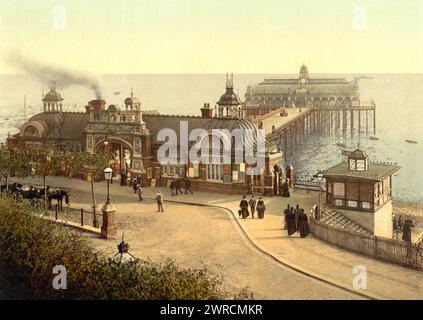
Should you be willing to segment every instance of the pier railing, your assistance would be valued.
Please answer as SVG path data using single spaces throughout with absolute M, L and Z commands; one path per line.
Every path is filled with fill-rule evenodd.
M 312 234 L 321 239 L 331 243 L 341 248 L 369 256 L 375 258 L 384 260 L 410 268 L 419 270 L 423 270 L 423 249 L 421 245 L 409 243 L 404 241 L 366 235 L 346 230 L 340 227 L 329 225 L 315 220 L 312 216 L 309 220 L 310 230 Z

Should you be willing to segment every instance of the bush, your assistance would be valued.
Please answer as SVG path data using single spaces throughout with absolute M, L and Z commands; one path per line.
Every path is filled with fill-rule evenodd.
M 76 232 L 50 221 L 37 217 L 28 203 L 4 197 L 0 199 L 0 298 L 7 299 L 203 299 L 252 298 L 252 294 L 245 290 L 234 296 L 223 290 L 221 278 L 213 274 L 206 269 L 180 269 L 170 260 L 160 264 L 144 260 L 120 264 L 112 263 L 104 254 L 97 252 Z M 54 275 L 51 270 L 57 265 L 64 265 L 67 270 L 67 290 L 55 290 L 52 286 Z

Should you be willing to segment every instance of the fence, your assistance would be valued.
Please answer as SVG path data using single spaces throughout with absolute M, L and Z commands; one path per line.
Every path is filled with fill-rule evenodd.
M 364 235 L 359 233 L 348 231 L 339 227 L 327 225 L 312 218 L 309 219 L 310 230 L 315 236 L 331 243 L 339 247 L 375 258 L 380 259 L 411 268 L 419 270 L 423 270 L 423 252 L 421 246 L 415 244 L 407 243 L 403 241 Z
M 311 190 L 315 191 L 319 191 L 321 187 L 322 192 L 326 192 L 325 191 L 323 183 L 321 186 L 318 181 L 302 180 L 296 179 L 294 182 L 294 191 L 296 191 L 298 189 L 304 189 L 308 191 L 306 192 L 310 192 Z
M 64 207 L 62 212 L 56 204 L 53 208 L 54 215 L 56 220 L 60 219 L 73 222 L 78 223 L 82 226 L 91 226 L 96 228 L 100 228 L 102 224 L 102 214 L 99 208 L 94 216 L 93 212 L 82 208 L 76 209 L 78 208 Z

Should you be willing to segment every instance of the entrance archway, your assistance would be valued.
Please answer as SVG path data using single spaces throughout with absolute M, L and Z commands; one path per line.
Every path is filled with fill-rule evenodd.
M 122 172 L 123 172 L 127 178 L 131 168 L 132 168 L 133 150 L 132 146 L 126 141 L 120 138 L 116 137 L 108 137 L 97 142 L 95 146 L 95 151 L 98 152 L 104 151 L 108 155 L 109 159 L 109 165 L 113 170 L 113 177 L 120 177 Z

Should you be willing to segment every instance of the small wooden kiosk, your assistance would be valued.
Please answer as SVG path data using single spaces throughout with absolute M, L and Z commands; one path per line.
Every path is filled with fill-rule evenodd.
M 370 162 L 367 154 L 363 151 L 358 149 L 349 153 L 346 161 L 324 171 L 323 175 L 326 180 L 326 205 L 341 211 L 345 215 L 370 230 L 376 235 L 388 237 L 392 237 L 392 175 L 401 168 L 397 165 L 392 163 Z

